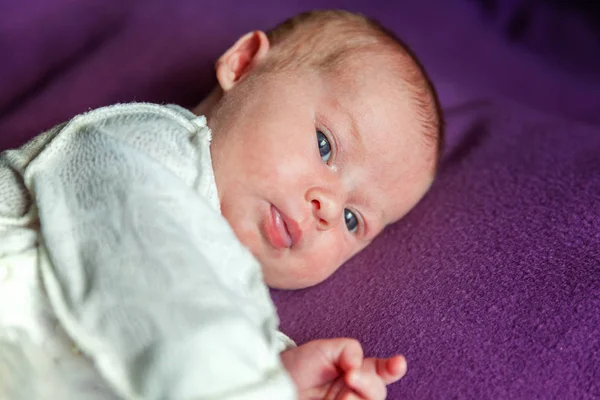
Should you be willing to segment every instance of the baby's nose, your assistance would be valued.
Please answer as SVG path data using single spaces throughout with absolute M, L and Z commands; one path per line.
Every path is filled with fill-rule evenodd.
M 341 222 L 343 206 L 338 196 L 327 190 L 315 188 L 310 190 L 307 194 L 307 200 L 309 200 L 311 204 L 313 215 L 317 222 L 317 229 L 324 230 L 330 229 Z

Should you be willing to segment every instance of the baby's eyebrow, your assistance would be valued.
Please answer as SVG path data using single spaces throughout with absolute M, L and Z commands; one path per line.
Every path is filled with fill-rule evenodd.
M 342 108 L 343 113 L 344 113 L 350 122 L 350 133 L 359 146 L 362 147 L 363 145 L 362 136 L 361 136 L 359 131 L 357 122 L 353 114 L 347 111 L 346 109 Z

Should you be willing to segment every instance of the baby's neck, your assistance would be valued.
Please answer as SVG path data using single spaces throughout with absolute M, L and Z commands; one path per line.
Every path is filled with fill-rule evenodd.
M 220 87 L 217 85 L 196 107 L 192 109 L 192 112 L 197 115 L 204 115 L 208 120 L 212 110 L 215 105 L 219 100 L 221 98 L 222 94 Z

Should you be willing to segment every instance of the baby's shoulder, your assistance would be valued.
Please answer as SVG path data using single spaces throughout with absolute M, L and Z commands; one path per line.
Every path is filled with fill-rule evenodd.
M 155 132 L 160 133 L 172 133 L 180 131 L 187 133 L 194 132 L 206 126 L 206 118 L 202 116 L 197 116 L 185 108 L 175 105 L 164 105 L 148 103 L 122 103 L 98 108 L 78 115 L 71 119 L 65 128 L 75 130 L 88 127 L 102 127 L 103 133 L 132 133 L 144 131 L 148 134 Z
M 131 162 L 138 156 L 149 157 L 175 173 L 189 183 L 193 182 L 197 176 L 198 160 L 207 151 L 211 138 L 211 133 L 207 126 L 205 117 L 196 115 L 181 107 L 173 105 L 168 106 L 148 103 L 128 103 L 108 106 L 89 111 L 75 117 L 68 122 L 53 145 L 63 153 L 64 148 L 73 148 L 75 142 L 85 141 L 86 145 L 105 152 L 118 147 L 120 152 L 126 152 Z
M 199 117 L 181 107 L 144 103 L 127 103 L 103 107 L 80 114 L 42 134 L 26 148 L 20 149 L 18 153 L 27 155 L 26 160 L 21 162 L 24 175 L 30 176 L 41 171 L 55 171 L 58 164 L 69 164 L 73 168 L 91 170 L 127 168 L 139 175 L 148 176 L 153 174 L 150 170 L 157 169 L 167 170 L 190 186 L 199 186 L 199 175 L 207 175 L 211 176 L 209 150 L 211 134 L 204 117 Z

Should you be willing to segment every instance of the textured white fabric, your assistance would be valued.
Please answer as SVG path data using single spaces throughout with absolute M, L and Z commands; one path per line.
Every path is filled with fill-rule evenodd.
M 147 104 L 132 104 L 107 107 L 86 113 L 45 133 L 19 150 L 6 152 L 0 157 L 0 399 L 295 399 L 293 384 L 281 364 L 277 353 L 284 346 L 292 345 L 277 330 L 277 317 L 257 261 L 237 239 L 220 213 L 209 150 L 210 134 L 204 117 L 197 117 L 183 109 Z

